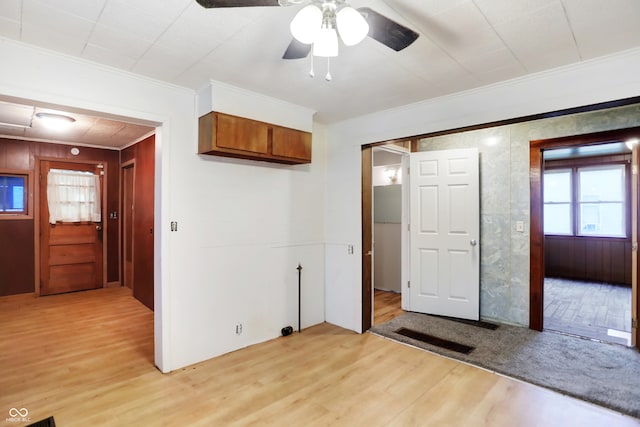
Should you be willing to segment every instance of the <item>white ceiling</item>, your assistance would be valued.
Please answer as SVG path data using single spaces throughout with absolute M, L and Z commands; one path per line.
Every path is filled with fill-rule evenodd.
M 640 46 L 640 0 L 350 0 L 350 6 L 366 6 L 418 32 L 420 36 L 416 42 L 401 52 L 396 52 L 369 38 L 354 47 L 341 46 L 340 56 L 331 62 L 332 82 L 324 81 L 326 61 L 315 59 L 315 79 L 309 78 L 310 59 L 282 60 L 282 55 L 291 39 L 287 25 L 301 6 L 204 9 L 193 0 L 0 0 L 0 36 L 13 39 L 195 89 L 214 79 L 317 110 L 316 119 L 328 123 L 468 89 L 545 70 Z

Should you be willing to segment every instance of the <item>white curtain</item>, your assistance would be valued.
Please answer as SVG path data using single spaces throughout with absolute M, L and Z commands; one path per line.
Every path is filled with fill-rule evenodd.
M 89 172 L 51 169 L 48 174 L 47 194 L 50 217 L 49 221 L 52 225 L 59 221 L 64 222 L 79 222 L 84 221 L 101 222 L 100 184 L 99 176 Z

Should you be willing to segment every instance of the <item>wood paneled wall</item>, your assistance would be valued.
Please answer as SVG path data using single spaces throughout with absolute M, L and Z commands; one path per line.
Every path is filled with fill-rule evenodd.
M 631 242 L 627 239 L 616 239 L 563 236 L 545 236 L 545 276 L 550 277 L 558 277 L 583 280 L 631 285 L 631 263 L 632 259 Z
M 135 211 L 133 223 L 133 295 L 153 311 L 154 305 L 154 184 L 155 158 L 155 135 L 150 137 L 126 149 L 121 152 L 121 162 L 125 163 L 131 160 L 135 160 L 134 173 L 134 201 Z
M 23 170 L 33 172 L 34 182 L 29 182 L 30 190 L 34 191 L 37 185 L 36 162 L 38 158 L 65 159 L 99 161 L 105 164 L 107 175 L 106 191 L 107 217 L 103 221 L 106 227 L 108 243 L 107 248 L 107 282 L 119 282 L 119 228 L 118 219 L 108 219 L 108 212 L 119 211 L 119 152 L 115 150 L 79 147 L 81 153 L 75 157 L 69 153 L 73 145 L 56 144 L 0 138 L 0 168 Z M 34 219 L 16 220 L 0 220 L 0 296 L 34 292 L 35 288 Z

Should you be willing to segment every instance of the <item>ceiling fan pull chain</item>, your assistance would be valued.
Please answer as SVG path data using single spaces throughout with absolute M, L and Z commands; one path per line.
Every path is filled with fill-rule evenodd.
M 314 55 L 312 54 L 309 56 L 311 57 L 310 62 L 311 60 L 311 66 L 310 70 L 309 75 L 311 78 L 314 78 L 315 74 L 314 69 L 314 61 L 313 59 Z
M 332 77 L 330 71 L 330 57 L 327 57 L 327 73 L 325 77 L 326 82 L 327 81 L 331 81 L 332 79 Z

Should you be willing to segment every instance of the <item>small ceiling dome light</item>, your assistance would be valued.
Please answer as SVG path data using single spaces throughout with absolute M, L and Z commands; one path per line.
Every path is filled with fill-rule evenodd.
M 60 114 L 41 112 L 35 114 L 42 122 L 46 126 L 51 129 L 56 130 L 63 130 L 68 128 L 75 122 L 74 118 Z
M 336 16 L 337 27 L 341 38 L 345 45 L 349 46 L 353 46 L 359 43 L 368 35 L 369 29 L 368 23 L 360 13 L 352 7 L 347 6 L 339 10 Z

